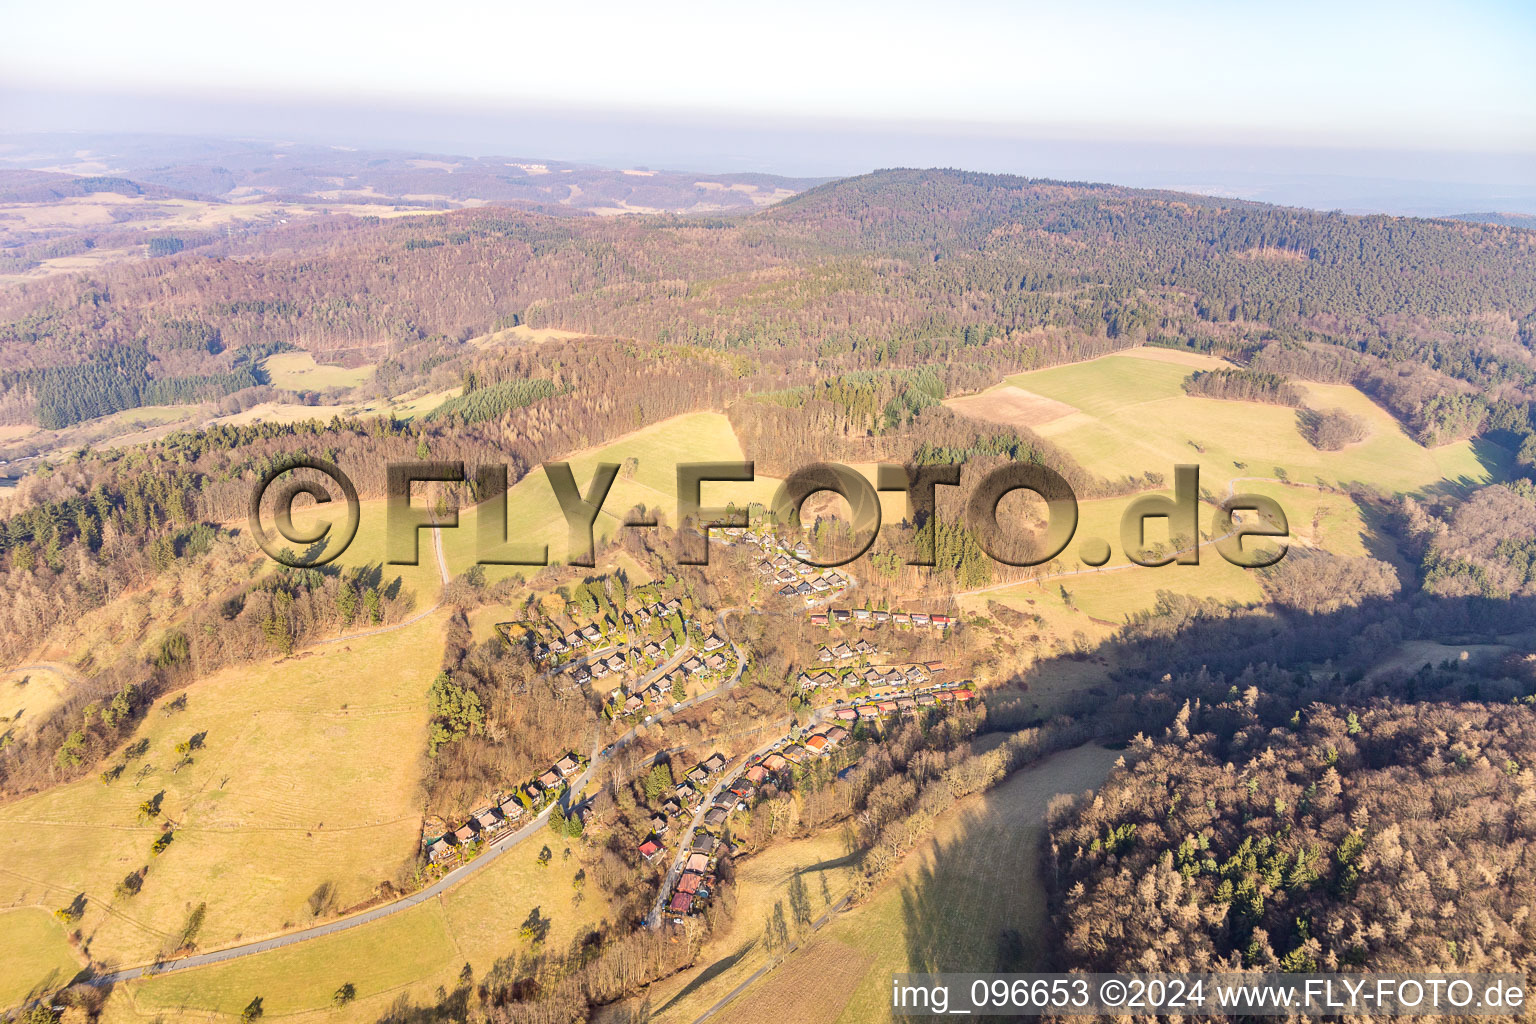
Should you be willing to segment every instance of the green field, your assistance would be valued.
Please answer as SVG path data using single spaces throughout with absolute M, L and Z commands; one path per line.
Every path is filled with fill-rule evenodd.
M 710 1020 L 739 1024 L 771 1019 L 793 1020 L 805 1024 L 859 1024 L 890 1019 L 890 978 L 897 971 L 991 971 L 997 963 L 999 936 L 1005 928 L 1017 930 L 1023 940 L 1023 961 L 1016 969 L 1029 970 L 1038 962 L 1046 908 L 1038 873 L 1038 853 L 1046 804 L 1056 792 L 1074 793 L 1099 785 L 1118 754 L 1091 745 L 1058 754 L 1039 765 L 1018 773 L 994 791 L 962 801 L 906 859 L 896 875 L 863 904 L 831 921 L 793 954 Z M 699 994 L 656 1018 L 664 1024 L 688 1024 L 720 996 Z
M 418 533 L 417 565 L 387 564 L 388 552 L 387 543 L 390 527 L 385 500 L 377 499 L 359 502 L 359 524 L 356 536 L 332 564 L 349 569 L 376 569 L 376 585 L 385 590 L 412 591 L 415 595 L 417 608 L 425 608 L 435 601 L 442 587 L 431 532 L 425 529 Z M 346 524 L 345 508 L 337 502 L 317 507 L 305 496 L 295 502 L 293 518 L 296 529 L 307 530 L 322 518 L 333 522 L 332 533 L 326 544 L 333 544 Z M 266 522 L 267 529 L 277 538 L 273 524 Z M 449 531 L 445 536 L 445 553 L 449 550 L 446 543 L 454 531 Z M 261 555 L 266 565 L 275 566 L 274 562 Z M 415 500 L 419 506 L 422 500 L 418 493 Z
M 164 699 L 149 711 L 133 738 L 148 740 L 148 750 L 110 785 L 93 776 L 0 807 L 0 902 L 54 911 L 82 892 L 88 901 L 79 927 L 97 961 L 137 964 L 173 947 L 193 905 L 206 901 L 206 916 L 197 944 L 207 949 L 304 925 L 310 918 L 307 900 L 323 882 L 333 886 L 338 909 L 362 901 L 415 857 L 421 820 L 419 794 L 429 714 L 424 694 L 439 663 L 444 612 L 392 633 L 314 648 L 282 662 L 261 661 L 222 671 L 186 689 L 187 709 L 166 716 Z M 127 874 L 148 865 L 148 874 L 138 895 L 117 897 L 114 890 Z M 192 763 L 173 773 L 179 742 L 201 735 Z M 167 819 L 177 825 L 171 845 L 157 858 L 150 849 Z M 0 962 L 19 954 L 21 937 L 0 931 Z M 141 821 L 139 806 L 161 794 L 158 814 Z
M 1365 418 L 1373 431 L 1367 439 L 1340 452 L 1317 452 L 1299 433 L 1293 408 L 1187 396 L 1181 386 L 1191 366 L 1137 355 L 1116 355 L 1009 377 L 1004 383 L 1074 406 L 1077 412 L 1035 426 L 1035 430 L 1067 451 L 1090 470 L 1112 478 L 1153 470 L 1171 477 L 1174 464 L 1199 463 L 1202 485 L 1220 493 L 1233 478 L 1289 476 L 1292 480 L 1398 493 L 1419 491 L 1446 481 L 1462 484 L 1482 483 L 1501 472 L 1507 457 L 1491 445 L 1463 441 L 1428 450 L 1416 443 L 1386 411 L 1351 386 L 1304 384 L 1308 404 L 1316 408 L 1341 408 Z
M 776 955 L 764 945 L 765 921 L 779 902 L 789 915 L 788 885 L 797 871 L 808 888 L 814 917 L 819 917 L 845 894 L 852 879 L 853 862 L 837 829 L 810 837 L 772 846 L 739 861 L 735 886 L 735 909 L 727 927 L 710 937 L 693 968 L 654 984 L 646 994 L 658 1024 L 690 1024 L 697 1016 Z M 792 937 L 795 926 L 789 917 Z
M 352 369 L 339 366 L 319 364 L 309 352 L 285 352 L 270 356 L 262 361 L 262 367 L 274 387 L 292 390 L 320 390 L 354 387 L 372 378 L 375 367 L 371 364 Z
M 12 1007 L 42 993 L 56 990 L 69 982 L 84 965 L 69 947 L 62 924 L 49 912 L 36 907 L 22 907 L 0 910 L 0 936 L 3 936 L 4 955 L 0 959 L 0 1009 Z
M 600 893 L 589 892 L 578 906 L 572 900 L 579 858 L 562 856 L 568 842 L 550 835 L 527 839 L 466 881 L 433 900 L 358 928 L 238 960 L 132 982 L 107 1006 L 106 1021 L 142 1021 L 169 1015 L 177 1019 L 214 1013 L 235 1015 L 255 997 L 261 997 L 266 1015 L 348 1022 L 378 1020 L 401 995 L 419 1003 L 435 1000 L 438 987 L 454 988 L 466 963 L 477 979 L 500 958 L 530 949 L 518 929 L 534 907 L 551 923 L 544 948 L 559 951 L 601 920 L 607 909 Z M 354 985 L 358 998 L 341 1012 L 332 1009 L 331 997 L 345 982 Z M 555 856 L 547 867 L 537 865 L 539 850 L 547 843 Z
M 577 485 L 585 495 L 598 462 L 624 463 L 632 457 L 638 461 L 631 476 L 620 471 L 594 525 L 594 533 L 599 540 L 611 536 L 636 504 L 659 512 L 665 522 L 676 525 L 676 467 L 678 463 L 741 460 L 744 455 L 727 419 L 719 413 L 696 413 L 675 417 L 643 429 L 613 443 L 567 457 Z M 507 495 L 508 535 L 514 542 L 548 544 L 550 561 L 564 561 L 568 553 L 568 532 L 563 515 L 543 471 L 537 469 L 511 487 Z M 458 529 L 444 531 L 445 550 L 452 573 L 466 571 L 478 558 L 476 539 L 479 508 L 462 511 Z M 705 483 L 702 488 L 703 505 L 770 500 L 778 482 L 760 478 L 754 483 Z M 487 575 L 493 579 L 532 572 L 527 567 L 487 566 Z

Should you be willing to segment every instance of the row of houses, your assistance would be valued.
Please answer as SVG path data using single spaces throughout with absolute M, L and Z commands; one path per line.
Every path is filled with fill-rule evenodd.
M 934 614 L 917 612 L 857 609 L 834 609 L 827 612 L 814 612 L 809 615 L 812 625 L 824 625 L 853 623 L 863 625 L 881 625 L 888 624 L 900 626 L 947 628 L 952 624 L 952 618 L 946 614 Z
M 560 792 L 582 769 L 581 757 L 569 751 L 537 778 L 525 785 L 519 793 L 514 793 L 499 801 L 475 810 L 466 821 L 457 828 L 429 843 L 427 853 L 430 864 L 439 864 L 451 858 L 460 849 L 475 843 L 491 841 L 517 824 L 531 808 L 539 805 Z
M 535 641 L 533 652 L 537 659 L 555 658 L 574 653 L 583 648 L 601 646 L 603 640 L 621 628 L 626 632 L 647 626 L 655 619 L 681 613 L 682 607 L 679 599 L 673 598 L 668 600 L 641 607 L 633 613 L 627 611 L 621 612 L 617 623 L 607 616 L 597 622 L 575 629 L 563 635 L 557 635 L 547 641 Z
M 689 914 L 698 912 L 709 898 L 714 887 L 715 852 L 721 848 L 723 841 L 719 833 L 731 812 L 748 808 L 764 785 L 777 781 L 783 773 L 829 752 L 848 740 L 850 733 L 842 726 L 834 725 L 805 737 L 802 742 L 786 741 L 746 762 L 739 773 L 724 786 L 703 818 L 704 828 L 695 832 L 689 844 L 683 868 L 671 892 L 665 897 L 667 914 L 677 923 Z M 724 756 L 717 754 L 711 760 L 716 774 L 725 768 Z M 647 842 L 658 841 L 652 856 L 660 852 L 658 837 L 652 836 Z M 707 772 L 699 777 L 701 781 L 709 776 Z
M 894 666 L 883 668 L 871 667 L 861 671 L 847 671 L 840 673 L 828 670 L 801 673 L 797 679 L 798 688 L 803 691 L 834 686 L 866 686 L 872 689 L 901 686 L 920 687 L 931 679 L 933 673 L 944 669 L 943 662 L 928 662 L 921 664 L 913 664 L 903 668 Z
M 832 645 L 824 645 L 819 648 L 817 654 L 818 660 L 824 663 L 835 661 L 844 661 L 862 657 L 872 657 L 881 653 L 879 649 L 866 640 L 861 639 L 853 643 L 842 642 Z
M 637 687 L 614 688 L 608 695 L 609 703 L 616 706 L 618 714 L 636 714 L 648 704 L 661 705 L 669 699 L 676 684 L 690 677 L 723 673 L 729 666 L 731 660 L 717 648 L 724 647 L 725 641 L 712 634 L 705 644 L 706 654 L 690 656 L 675 669 L 643 688 Z
M 975 699 L 974 691 L 966 686 L 939 687 L 914 694 L 894 694 L 879 700 L 873 700 L 836 709 L 833 716 L 844 722 L 862 721 L 876 721 L 898 714 L 905 717 L 914 716 L 921 710 L 961 703 Z
M 676 784 L 672 794 L 663 805 L 662 813 L 652 817 L 650 824 L 651 832 L 638 848 L 643 860 L 653 861 L 663 850 L 670 819 L 695 808 L 702 799 L 707 787 L 705 783 L 725 770 L 728 761 L 723 754 L 717 752 L 690 768 Z

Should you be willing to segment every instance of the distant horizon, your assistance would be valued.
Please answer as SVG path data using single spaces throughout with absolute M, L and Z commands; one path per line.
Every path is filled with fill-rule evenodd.
M 1426 214 L 1536 208 L 1536 7 L 1516 0 L 1469 0 L 1452 10 L 1414 0 L 1298 0 L 1281 8 L 1183 0 L 1155 6 L 1112 0 L 1068 7 L 1039 0 L 953 0 L 945 5 L 784 0 L 771 11 L 674 3 L 645 7 L 591 0 L 577 19 L 555 8 L 444 0 L 424 20 L 417 11 L 389 4 L 361 16 L 348 5 L 271 0 L 254 26 L 247 11 L 166 0 L 152 16 L 105 0 L 80 0 L 71 6 L 24 5 L 9 13 L 0 58 L 0 132 L 84 130 L 263 138 L 468 155 L 521 155 L 614 167 L 641 165 L 716 173 L 757 172 L 806 177 L 840 177 L 888 166 L 935 166 L 1192 191 L 1319 208 Z
M 471 157 L 529 158 L 618 169 L 633 168 L 715 174 L 754 173 L 831 180 L 893 167 L 951 167 L 972 171 L 1158 189 L 1342 212 L 1429 216 L 1495 212 L 1536 215 L 1536 154 L 1441 152 L 1264 145 L 1235 145 L 947 132 L 924 126 L 859 126 L 807 119 L 791 124 L 685 122 L 675 118 L 643 120 L 597 111 L 568 112 L 530 111 L 459 113 L 360 108 L 291 110 L 259 103 L 204 105 L 183 101 L 148 104 L 135 97 L 96 98 L 77 106 L 76 98 L 33 94 L 23 106 L 0 86 L 0 108 L 23 115 L 8 117 L 0 141 L 0 166 L 40 166 L 35 160 L 18 165 L 6 142 L 33 136 L 72 137 L 100 141 L 114 137 L 196 141 L 290 143 L 324 148 Z

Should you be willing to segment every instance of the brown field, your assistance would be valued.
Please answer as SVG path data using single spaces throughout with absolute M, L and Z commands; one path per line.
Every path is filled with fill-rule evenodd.
M 1190 351 L 1152 346 L 1147 346 L 1126 350 L 1118 354 L 1152 361 L 1177 364 L 1199 369 L 1213 369 L 1233 365 L 1222 359 Z
M 753 1001 L 738 1000 L 725 1006 L 713 1019 L 723 1024 L 752 1024 L 763 1019 L 762 1010 L 771 1006 L 777 1019 L 805 1024 L 835 1024 L 859 981 L 875 963 L 875 957 L 837 940 L 828 940 L 817 945 L 818 968 L 810 978 L 791 971 L 778 970 L 765 977 L 753 994 Z
M 1078 411 L 1071 405 L 1010 385 L 1004 385 L 978 394 L 951 399 L 944 403 L 957 413 L 971 418 L 1014 426 L 1033 427 L 1068 416 Z

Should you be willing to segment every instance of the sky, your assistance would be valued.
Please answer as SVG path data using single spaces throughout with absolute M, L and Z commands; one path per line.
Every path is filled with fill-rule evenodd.
M 1161 150 L 1310 154 L 1293 173 L 1429 178 L 1536 185 L 1536 3 L 1475 0 L 1452 4 L 1352 2 L 993 2 L 989 0 L 635 4 L 595 0 L 579 5 L 464 2 L 340 4 L 267 0 L 257 5 L 79 0 L 61 4 L 0 0 L 0 130 L 275 131 L 285 127 L 313 142 L 328 132 L 338 140 L 585 159 L 638 126 L 667 126 L 651 141 L 652 163 L 708 169 L 699 160 L 805 174 L 840 174 L 886 154 L 930 154 L 990 152 L 981 162 L 1006 163 L 1022 143 L 1072 148 L 1096 169 L 1123 162 L 1126 182 Z M 645 154 L 644 138 L 610 144 L 615 159 Z M 524 140 L 565 145 L 580 152 L 531 152 Z M 1173 178 L 1201 169 L 1193 156 Z M 1421 158 L 1440 169 L 1430 175 L 1414 166 Z

